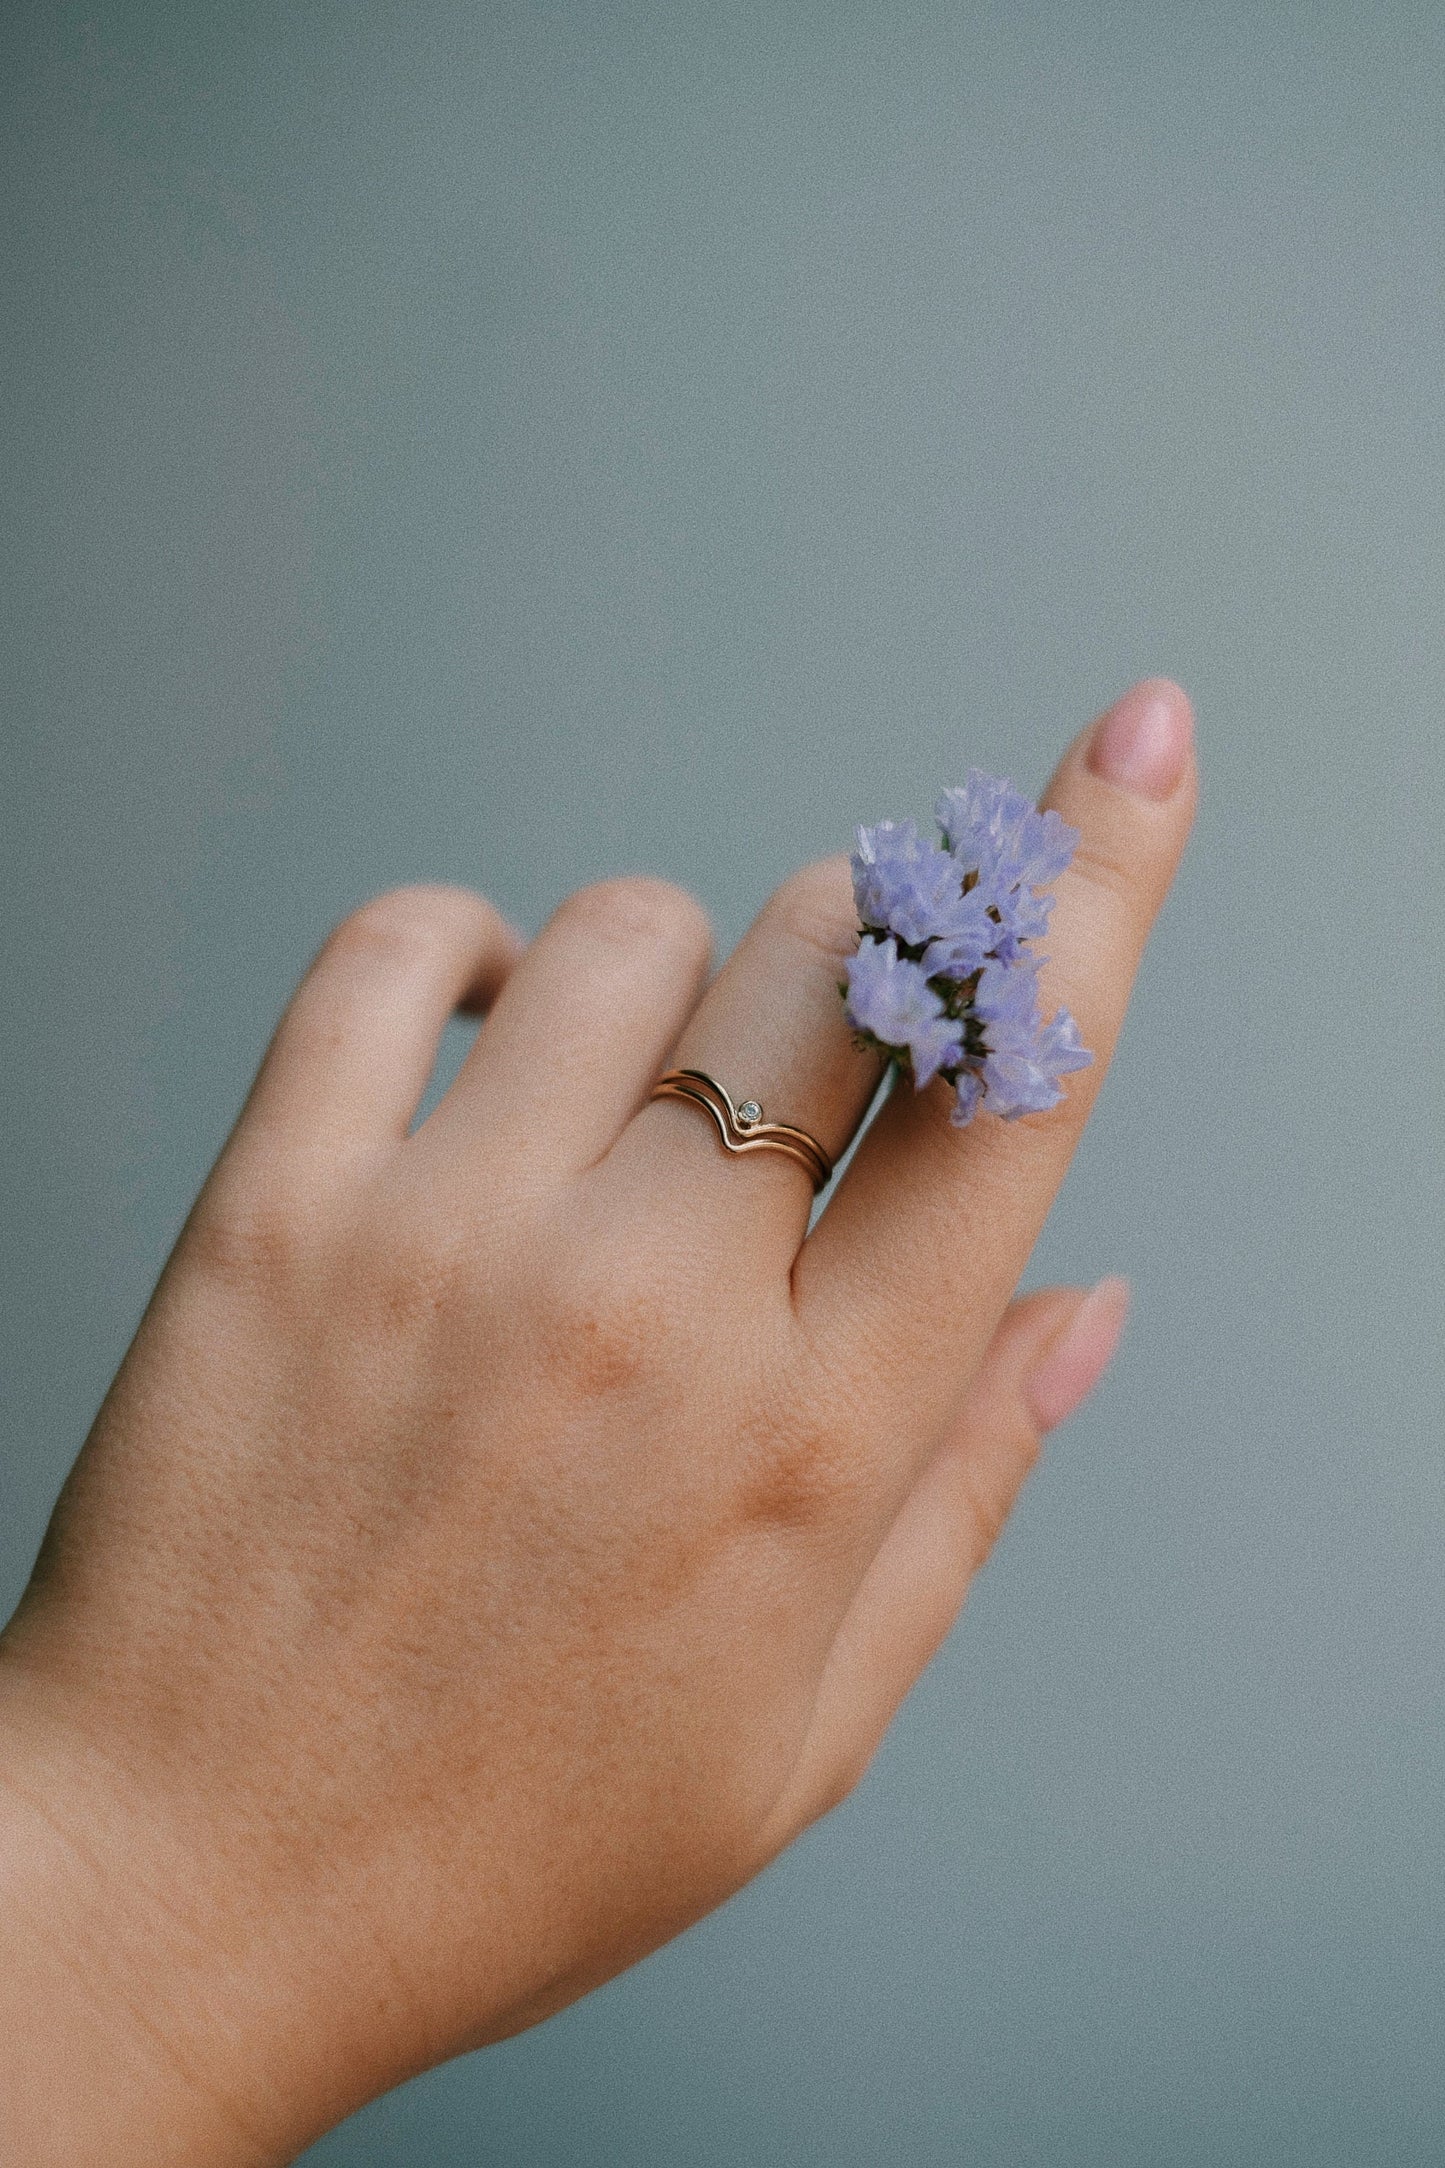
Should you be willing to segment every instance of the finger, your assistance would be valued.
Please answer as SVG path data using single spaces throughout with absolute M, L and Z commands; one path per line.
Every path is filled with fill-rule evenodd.
M 960 1414 L 907 1496 L 857 1590 L 830 1651 L 787 1809 L 800 1828 L 847 1794 L 861 1777 L 898 1707 L 953 1625 L 972 1578 L 986 1559 L 1039 1453 L 1042 1437 L 1073 1413 L 1097 1385 L 1117 1351 L 1128 1308 L 1128 1283 L 1107 1278 L 1090 1291 L 1052 1288 L 1015 1301 L 1004 1315 Z
M 700 1069 L 724 1085 L 736 1105 L 751 1098 L 760 1103 L 765 1119 L 803 1128 L 835 1159 L 849 1142 L 877 1087 L 882 1065 L 876 1056 L 858 1052 L 839 997 L 846 958 L 857 945 L 857 919 L 848 860 L 841 855 L 799 870 L 771 897 L 694 1010 L 665 1065 Z M 701 1109 L 676 1100 L 645 1105 L 611 1156 L 617 1180 L 634 1184 L 645 1167 L 650 1183 L 671 1188 L 677 1207 L 715 1243 L 730 1228 L 762 1255 L 773 1237 L 789 1265 L 806 1228 L 813 1195 L 810 1177 L 797 1162 L 774 1150 L 730 1157 Z
M 1071 1078 L 1065 1101 L 1048 1113 L 1006 1123 L 984 1113 L 963 1131 L 950 1125 L 947 1090 L 894 1090 L 797 1261 L 794 1279 L 799 1311 L 826 1367 L 851 1382 L 865 1410 L 909 1405 L 924 1447 L 981 1353 L 1029 1255 L 1071 1156 L 1115 1044 L 1141 953 L 1187 839 L 1196 795 L 1189 702 L 1176 686 L 1155 680 L 1135 688 L 1069 749 L 1044 800 L 1082 831 L 1075 862 L 1060 880 L 1042 988 L 1046 1016 L 1062 1003 L 1074 1013 L 1095 1063 Z M 938 1363 L 940 1345 L 957 1351 L 959 1368 Z
M 291 999 L 269 1046 L 238 1125 L 238 1149 L 295 1150 L 308 1146 L 332 1153 L 404 1140 L 433 1068 L 442 1027 L 458 1008 L 481 1009 L 493 1000 L 524 946 L 522 935 L 484 898 L 460 887 L 421 885 L 390 891 L 369 901 L 334 928 Z
M 698 994 L 710 961 L 710 929 L 701 905 L 679 888 L 655 879 L 624 876 L 580 890 L 559 906 L 509 978 L 458 1075 L 427 1123 L 431 1143 L 446 1151 L 468 1150 L 480 1140 L 513 1156 L 529 1154 L 562 1176 L 590 1165 L 606 1152 L 645 1097 Z

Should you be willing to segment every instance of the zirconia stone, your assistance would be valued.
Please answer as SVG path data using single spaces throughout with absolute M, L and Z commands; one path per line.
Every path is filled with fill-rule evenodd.
M 743 1127 L 750 1127 L 762 1120 L 762 1107 L 756 1100 L 749 1099 L 743 1102 L 736 1110 L 738 1124 Z

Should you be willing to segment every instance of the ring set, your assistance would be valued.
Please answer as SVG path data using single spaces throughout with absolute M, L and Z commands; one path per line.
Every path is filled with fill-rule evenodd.
M 815 1194 L 824 1189 L 834 1170 L 831 1158 L 811 1135 L 795 1126 L 765 1120 L 761 1103 L 750 1097 L 735 1104 L 725 1087 L 703 1071 L 681 1068 L 667 1071 L 652 1088 L 651 1099 L 673 1098 L 691 1101 L 709 1113 L 725 1149 L 734 1155 L 759 1150 L 776 1150 L 792 1158 L 809 1174 Z

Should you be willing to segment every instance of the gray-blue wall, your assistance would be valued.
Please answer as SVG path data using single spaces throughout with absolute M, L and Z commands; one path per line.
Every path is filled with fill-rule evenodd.
M 419 2082 L 319 2146 L 326 2168 L 1013 2168 L 1409 2167 L 1445 2158 L 1441 1012 L 1445 495 L 1445 12 L 1422 5 L 535 4 L 11 3 L 4 22 L 4 946 L 4 1600 L 18 1593 L 52 1499 L 291 981 L 330 920 L 373 889 L 423 875 L 477 882 L 530 924 L 580 879 L 640 866 L 691 882 L 733 939 L 773 880 L 876 815 L 918 812 L 973 760 L 1038 784 L 1063 737 L 1135 675 L 1169 671 L 1197 696 L 1207 793 L 1197 844 L 1148 963 L 1119 1069 L 1037 1261 L 1038 1276 L 1131 1272 L 1138 1308 L 1118 1373 L 1048 1458 L 946 1652 L 910 1703 L 861 1794 L 718 1918 L 541 2032 Z

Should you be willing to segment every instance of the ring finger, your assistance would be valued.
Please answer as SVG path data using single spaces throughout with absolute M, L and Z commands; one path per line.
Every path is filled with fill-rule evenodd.
M 692 1014 L 670 1057 L 670 1066 L 700 1070 L 725 1087 L 736 1107 L 751 1097 L 761 1105 L 764 1120 L 803 1128 L 834 1161 L 850 1142 L 880 1080 L 881 1063 L 855 1046 L 839 996 L 846 958 L 857 944 L 857 923 L 848 860 L 841 855 L 809 866 L 790 878 L 767 903 Z M 714 1239 L 731 1223 L 754 1245 L 772 1235 L 790 1261 L 805 1231 L 812 1199 L 812 1181 L 801 1163 L 778 1150 L 726 1153 L 703 1108 L 668 1098 L 643 1106 L 610 1156 L 623 1181 L 662 1179 L 686 1194 L 689 1218 L 709 1221 Z

